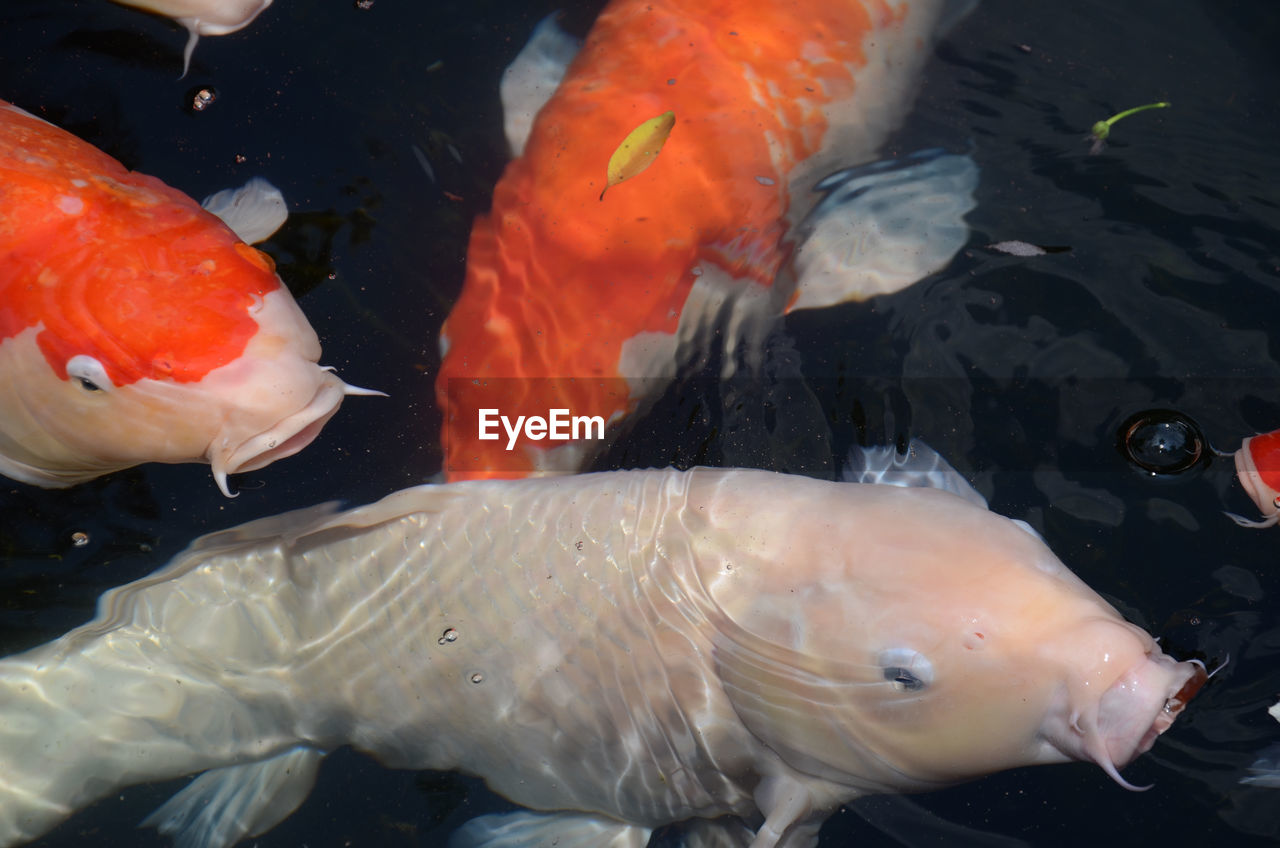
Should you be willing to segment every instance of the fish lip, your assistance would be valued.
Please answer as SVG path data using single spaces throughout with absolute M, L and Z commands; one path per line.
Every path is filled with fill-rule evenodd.
M 1209 675 L 1203 663 L 1197 660 L 1191 660 L 1178 665 L 1189 667 L 1187 676 L 1180 681 L 1176 680 L 1170 684 L 1169 691 L 1163 705 L 1154 718 L 1150 727 L 1135 749 L 1134 758 L 1150 750 L 1156 739 L 1172 726 L 1177 717 L 1185 710 L 1187 704 L 1199 691 L 1208 680 Z
M 315 439 L 328 421 L 337 412 L 344 396 L 344 384 L 334 374 L 328 373 L 311 399 L 304 407 L 283 419 L 268 429 L 253 435 L 228 450 L 220 450 L 215 447 L 217 439 L 210 447 L 208 456 L 215 479 L 223 493 L 231 496 L 226 484 L 227 475 L 260 469 L 279 459 L 298 453 Z
M 1144 662 L 1119 678 L 1103 695 L 1096 714 L 1083 723 L 1082 758 L 1096 763 L 1119 785 L 1132 791 L 1144 791 L 1152 786 L 1135 786 L 1124 779 L 1118 771 L 1152 748 L 1156 739 L 1168 729 L 1208 678 L 1204 665 L 1196 661 L 1177 662 L 1158 651 Z
M 1143 791 L 1152 787 L 1132 785 L 1118 771 L 1152 748 L 1156 739 L 1168 729 L 1208 678 L 1203 663 L 1194 660 L 1179 662 L 1164 654 L 1154 646 L 1145 659 L 1115 678 L 1112 684 L 1090 705 L 1087 698 L 1070 711 L 1069 720 L 1063 715 L 1063 727 L 1046 735 L 1050 746 L 1065 759 L 1096 763 L 1116 784 L 1133 791 Z

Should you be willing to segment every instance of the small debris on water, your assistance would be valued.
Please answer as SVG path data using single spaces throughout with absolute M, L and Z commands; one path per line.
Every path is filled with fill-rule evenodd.
M 191 108 L 195 111 L 200 112 L 205 110 L 215 102 L 217 97 L 217 91 L 210 87 L 199 88 L 194 94 L 191 103 Z
M 986 245 L 987 249 L 1015 256 L 1026 257 L 1045 255 L 1051 253 L 1057 253 L 1070 252 L 1071 246 L 1040 245 L 1018 240 L 1008 240 Z
M 83 547 L 89 543 L 90 539 L 89 534 L 82 531 L 74 531 L 71 535 L 72 544 L 76 547 Z

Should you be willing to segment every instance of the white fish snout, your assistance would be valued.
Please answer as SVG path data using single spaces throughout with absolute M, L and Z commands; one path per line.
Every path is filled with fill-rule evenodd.
M 326 371 L 310 401 L 300 409 L 288 415 L 264 430 L 251 433 L 239 432 L 238 422 L 231 421 L 210 445 L 208 458 L 218 487 L 228 497 L 233 496 L 228 488 L 227 479 L 228 474 L 258 470 L 279 459 L 298 453 L 317 437 L 325 424 L 337 411 L 345 395 L 349 393 L 363 393 L 368 390 L 345 391 L 349 387 L 331 372 Z
M 1103 694 L 1099 704 L 1096 728 L 1096 740 L 1085 738 L 1087 758 L 1095 761 L 1118 783 L 1128 789 L 1144 789 L 1150 787 L 1136 787 L 1121 778 L 1116 771 L 1150 749 L 1158 737 L 1167 730 L 1208 678 L 1204 665 L 1197 662 L 1177 662 L 1157 650 L 1137 666 L 1124 674 Z

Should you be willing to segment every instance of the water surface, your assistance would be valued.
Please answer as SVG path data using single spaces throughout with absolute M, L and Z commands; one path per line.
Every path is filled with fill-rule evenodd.
M 1114 448 L 1120 423 L 1142 408 L 1173 408 L 1196 420 L 1213 446 L 1233 451 L 1243 436 L 1280 427 L 1280 349 L 1269 330 L 1280 318 L 1280 117 L 1274 109 L 1280 25 L 1268 1 L 1034 4 L 988 0 L 953 33 L 930 65 L 916 111 L 887 147 L 888 156 L 936 146 L 971 153 L 983 170 L 970 243 L 946 271 L 897 296 L 794 317 L 770 344 L 770 380 L 724 387 L 714 361 L 688 372 L 598 463 L 598 467 L 739 463 L 830 475 L 851 442 L 922 437 L 973 477 L 998 511 L 1031 522 L 1072 569 L 1174 649 L 1231 662 L 1126 778 L 1156 789 L 1131 795 L 1085 764 L 1021 770 L 916 799 L 870 799 L 832 817 L 822 845 L 1177 844 L 1192 836 L 1210 844 L 1269 844 L 1280 835 L 1280 794 L 1236 784 L 1259 749 L 1280 739 L 1280 727 L 1264 711 L 1280 692 L 1280 583 L 1272 567 L 1280 532 L 1238 529 L 1220 511 L 1252 512 L 1224 458 L 1173 480 L 1137 474 Z M 241 34 L 201 40 L 188 78 L 178 81 L 185 33 L 167 21 L 98 0 L 7 0 L 0 8 L 0 95 L 197 197 L 261 174 L 283 189 L 294 215 L 267 246 L 345 380 L 386 390 L 390 399 L 352 399 L 302 455 L 237 478 L 240 498 L 224 500 L 200 466 L 138 468 L 62 493 L 0 482 L 0 652 L 43 643 L 91 617 L 100 591 L 151 572 L 197 534 L 320 500 L 364 502 L 439 471 L 436 333 L 461 285 L 470 220 L 484 209 L 505 160 L 496 82 L 540 17 L 567 4 L 566 27 L 583 32 L 600 3 L 423 2 L 280 0 Z M 508 806 L 470 778 L 390 771 L 345 750 L 327 760 L 310 800 L 280 827 L 248 844 L 266 846 L 437 845 L 465 818 Z M 134 825 L 183 783 L 134 787 L 77 816 L 37 845 L 164 845 Z M 1118 122 L 1106 150 L 1090 156 L 1087 128 L 1116 111 L 1160 99 L 1175 105 Z M 1015 258 L 983 247 L 1010 238 L 1069 249 L 1043 257 Z M 185 108 L 196 88 L 213 86 L 218 99 L 200 114 Z M 415 161 L 414 144 L 429 157 L 434 180 Z

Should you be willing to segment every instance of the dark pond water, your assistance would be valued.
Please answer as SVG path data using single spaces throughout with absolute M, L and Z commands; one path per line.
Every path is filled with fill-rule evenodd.
M 1158 0 L 1040 4 L 986 0 L 937 52 L 913 115 L 884 151 L 892 156 L 934 146 L 970 151 L 983 170 L 969 244 L 947 270 L 892 298 L 792 317 L 770 347 L 777 374 L 731 411 L 711 366 L 688 374 L 599 461 L 599 467 L 736 462 L 829 475 L 852 442 L 922 437 L 974 479 L 998 512 L 1029 521 L 1082 577 L 1174 649 L 1229 663 L 1127 778 L 1156 789 L 1127 794 L 1094 767 L 1079 765 L 1013 771 L 927 797 L 865 800 L 831 818 L 822 845 L 996 845 L 1271 844 L 1280 834 L 1280 791 L 1236 785 L 1261 748 L 1280 739 L 1280 727 L 1265 712 L 1280 692 L 1280 532 L 1239 529 L 1221 511 L 1252 512 L 1225 457 L 1174 479 L 1138 474 L 1115 449 L 1116 432 L 1137 411 L 1162 406 L 1191 416 L 1216 448 L 1234 451 L 1243 436 L 1280 427 L 1280 345 L 1269 337 L 1280 319 L 1280 115 L 1273 95 L 1280 80 L 1280 16 L 1269 2 Z M 139 468 L 62 493 L 0 484 L 0 653 L 48 641 L 90 617 L 99 593 L 155 569 L 197 534 L 319 500 L 363 502 L 431 477 L 441 467 L 433 386 L 438 328 L 461 285 L 469 224 L 486 204 L 505 160 L 496 90 L 500 72 L 553 3 L 447 2 L 280 0 L 242 34 L 202 40 L 189 77 L 177 80 L 185 34 L 166 21 L 98 0 L 5 0 L 0 5 L 0 96 L 73 131 L 126 163 L 199 197 L 260 173 L 284 190 L 292 220 L 267 246 L 346 380 L 388 391 L 390 399 L 351 400 L 304 454 L 239 478 L 240 498 L 224 500 L 200 466 Z M 311 799 L 280 827 L 253 842 L 261 846 L 436 845 L 467 817 L 507 806 L 470 778 L 390 771 L 343 750 L 327 760 Z M 133 825 L 182 784 L 134 787 L 77 816 L 38 845 L 163 845 Z M 1117 123 L 1108 149 L 1089 156 L 1088 127 L 1124 108 L 1161 99 L 1174 106 Z M 1025 259 L 983 246 L 1011 238 L 1070 250 Z M 213 85 L 219 99 L 199 115 L 183 109 L 193 88 Z M 600 3 L 568 3 L 566 26 L 584 31 Z M 436 167 L 433 184 L 410 152 L 416 143 Z

